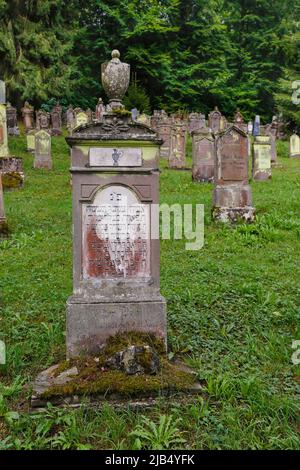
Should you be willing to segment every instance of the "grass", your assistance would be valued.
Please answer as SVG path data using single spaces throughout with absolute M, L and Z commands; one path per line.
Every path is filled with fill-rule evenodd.
M 114 410 L 108 404 L 100 412 L 84 407 L 78 411 L 49 409 L 42 415 L 30 415 L 24 412 L 31 388 L 25 387 L 39 371 L 65 358 L 65 303 L 72 290 L 72 257 L 70 162 L 68 147 L 63 137 L 52 138 L 53 172 L 32 170 L 33 157 L 26 152 L 25 137 L 9 139 L 11 153 L 24 158 L 26 181 L 23 189 L 5 193 L 5 206 L 11 237 L 0 244 L 1 285 L 0 337 L 7 345 L 7 366 L 1 368 L 0 401 L 0 449 L 79 448 L 112 449 L 133 449 L 144 422 L 152 422 L 153 443 L 147 434 L 146 448 L 155 448 L 162 415 L 176 427 L 177 447 L 196 449 L 300 449 L 299 394 L 300 390 L 299 367 L 292 364 L 292 342 L 300 338 L 299 314 L 300 280 L 300 160 L 288 159 L 287 143 L 279 142 L 278 147 L 282 168 L 273 169 L 273 179 L 269 182 L 251 183 L 258 221 L 252 226 L 239 225 L 234 228 L 213 224 L 210 217 L 212 185 L 192 183 L 190 172 L 168 170 L 162 161 L 160 201 L 164 203 L 205 204 L 205 244 L 201 251 L 185 251 L 185 240 L 161 241 L 161 290 L 168 303 L 168 337 L 170 349 L 184 358 L 206 384 L 204 393 L 188 403 L 176 405 L 162 398 L 156 408 L 146 411 Z M 188 166 L 191 166 L 191 143 L 188 147 Z

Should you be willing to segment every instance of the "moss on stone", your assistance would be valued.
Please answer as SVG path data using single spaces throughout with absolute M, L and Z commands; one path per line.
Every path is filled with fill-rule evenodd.
M 21 187 L 23 184 L 23 178 L 21 174 L 17 172 L 9 172 L 7 173 L 3 173 L 2 175 L 2 179 L 3 189 L 15 189 Z
M 131 113 L 131 112 L 125 109 L 120 108 L 116 108 L 112 110 L 113 113 L 122 117 L 129 116 L 133 115 Z
M 165 342 L 151 334 L 132 332 L 128 333 L 115 335 L 109 338 L 101 354 L 96 357 L 78 358 L 65 361 L 59 364 L 53 375 L 56 377 L 69 368 L 76 366 L 78 370 L 78 375 L 64 385 L 54 385 L 41 395 L 41 398 L 47 399 L 52 397 L 76 395 L 114 395 L 130 397 L 153 394 L 157 394 L 160 392 L 183 391 L 189 390 L 196 380 L 194 375 L 182 370 L 167 360 L 166 355 Z M 145 374 L 141 375 L 128 375 L 119 370 L 112 370 L 104 366 L 106 360 L 118 352 L 132 345 L 139 346 L 150 346 L 160 357 L 161 369 L 159 373 L 154 375 Z M 145 353 L 141 359 L 147 370 L 150 366 L 151 354 L 149 350 L 149 354 Z

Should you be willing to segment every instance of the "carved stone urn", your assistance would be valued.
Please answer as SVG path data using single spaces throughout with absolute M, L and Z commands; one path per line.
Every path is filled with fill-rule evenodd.
M 111 109 L 123 108 L 122 100 L 126 92 L 129 85 L 130 77 L 130 65 L 126 63 L 122 63 L 119 58 L 120 54 L 118 50 L 112 50 L 112 60 L 101 65 L 101 72 L 102 84 L 105 91 L 109 99 L 109 104 Z

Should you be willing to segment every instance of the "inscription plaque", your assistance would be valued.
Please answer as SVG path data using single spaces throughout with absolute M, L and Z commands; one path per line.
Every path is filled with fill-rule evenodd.
M 104 278 L 143 278 L 150 277 L 150 218 L 149 205 L 141 204 L 134 192 L 124 186 L 112 185 L 98 191 L 92 204 L 83 204 L 83 227 L 83 279 Z
M 142 150 L 139 148 L 105 148 L 90 148 L 89 157 L 89 162 L 90 166 L 116 167 L 120 166 L 123 167 L 127 167 L 142 166 Z

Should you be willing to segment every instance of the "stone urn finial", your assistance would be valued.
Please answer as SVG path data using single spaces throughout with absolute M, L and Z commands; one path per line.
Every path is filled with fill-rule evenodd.
M 120 61 L 120 52 L 117 50 L 113 50 L 111 54 L 113 58 L 108 62 L 101 64 L 101 72 L 102 84 L 105 91 L 109 99 L 109 104 L 112 110 L 114 109 L 123 108 L 122 101 L 125 94 L 129 85 L 130 77 L 130 65 Z

